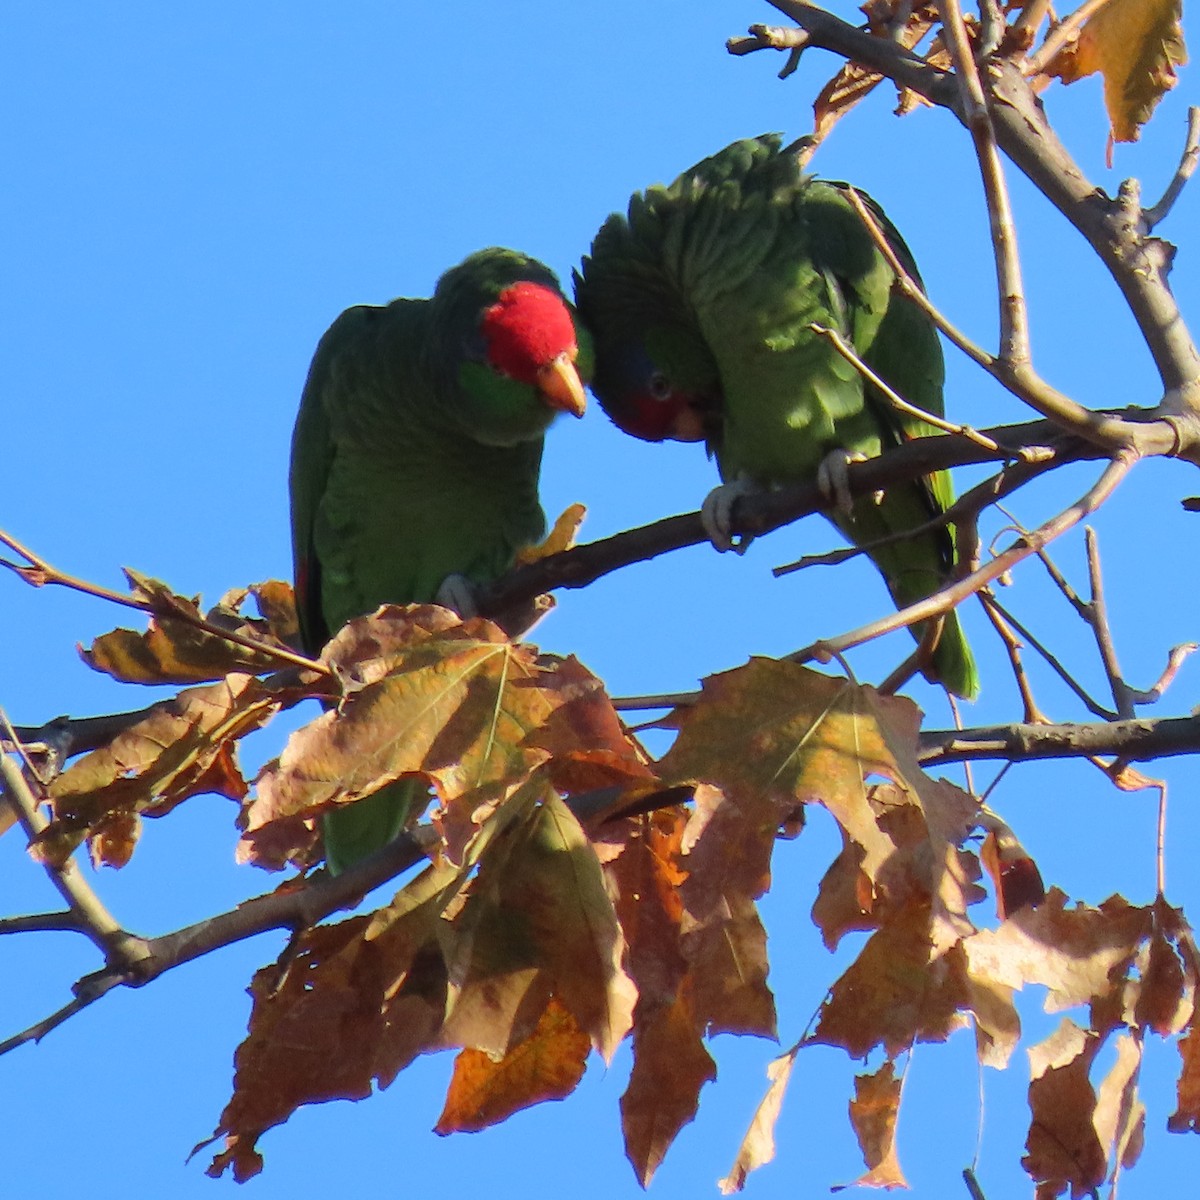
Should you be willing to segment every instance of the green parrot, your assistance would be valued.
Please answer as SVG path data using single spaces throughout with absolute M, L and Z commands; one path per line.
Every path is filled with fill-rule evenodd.
M 345 622 L 385 603 L 442 602 L 470 616 L 471 585 L 489 582 L 511 567 L 516 550 L 539 540 L 546 526 L 537 491 L 544 431 L 560 411 L 582 416 L 592 351 L 553 275 L 542 263 L 514 251 L 494 248 L 477 252 L 442 276 L 431 299 L 398 299 L 385 306 L 356 305 L 342 314 L 321 339 L 307 377 L 293 434 L 290 479 L 295 592 L 303 646 L 314 655 Z M 422 792 L 419 783 L 400 781 L 325 816 L 325 859 L 336 874 L 395 838 Z
M 795 153 L 775 134 L 736 142 L 682 174 L 673 184 L 633 195 L 626 216 L 614 213 L 603 225 L 575 277 L 578 312 L 595 340 L 595 396 L 620 429 L 646 440 L 705 441 L 725 483 L 705 502 L 706 525 L 718 549 L 728 549 L 731 500 L 741 491 L 817 478 L 828 493 L 842 468 L 841 504 L 829 517 L 852 542 L 862 545 L 925 524 L 952 504 L 952 485 L 946 472 L 852 502 L 844 488 L 844 464 L 934 429 L 896 410 L 812 325 L 834 329 L 891 388 L 922 410 L 941 415 L 944 366 L 938 334 L 927 316 L 900 292 L 891 269 L 846 197 L 847 185 L 805 176 Z M 868 550 L 899 607 L 924 598 L 944 583 L 956 561 L 952 531 L 945 527 Z M 927 674 L 958 696 L 973 697 L 979 688 L 976 668 L 955 613 L 946 616 Z M 917 279 L 910 252 L 877 205 L 864 196 L 898 258 Z

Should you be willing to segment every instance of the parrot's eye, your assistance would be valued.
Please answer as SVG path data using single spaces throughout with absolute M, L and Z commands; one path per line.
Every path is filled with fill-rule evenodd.
M 662 372 L 656 371 L 649 377 L 647 385 L 650 396 L 657 401 L 666 401 L 672 397 L 673 391 L 670 382 Z

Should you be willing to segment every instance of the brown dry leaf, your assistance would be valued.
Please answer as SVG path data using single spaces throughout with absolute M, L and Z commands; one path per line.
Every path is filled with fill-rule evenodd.
M 444 805 L 479 788 L 520 783 L 549 754 L 528 739 L 546 724 L 554 710 L 576 698 L 573 677 L 565 680 L 556 661 L 538 661 L 533 646 L 513 645 L 494 624 L 479 619 L 461 623 L 447 610 L 435 606 L 389 607 L 350 622 L 325 648 L 324 658 L 352 689 L 339 710 L 327 712 L 291 736 L 280 759 L 267 765 L 257 781 L 257 794 L 242 813 L 246 830 L 239 856 L 265 866 L 279 866 L 308 845 L 310 819 L 333 804 L 351 802 L 404 775 L 419 774 L 434 784 Z
M 121 627 L 95 640 L 90 648 L 79 651 L 86 665 L 126 683 L 184 685 L 219 679 L 232 672 L 260 673 L 278 667 L 279 661 L 267 653 L 258 653 L 168 615 L 151 615 L 146 633 Z M 213 625 L 287 649 L 285 636 L 295 631 L 294 605 L 289 608 L 290 587 L 278 581 L 271 581 L 229 594 L 204 617 Z M 196 601 L 174 594 L 164 583 L 125 569 L 134 596 L 158 605 L 161 611 L 183 613 L 198 619 L 201 615 Z M 238 612 L 247 595 L 254 594 L 267 620 L 255 620 Z
M 639 1003 L 633 1038 L 634 1063 L 628 1087 L 620 1101 L 626 1153 L 641 1185 L 646 1188 L 680 1129 L 694 1119 L 699 1103 L 699 1092 L 705 1083 L 716 1079 L 716 1066 L 704 1045 L 695 1014 L 684 988 L 671 1004 L 653 1003 L 645 1008 Z
M 980 816 L 980 826 L 988 830 L 980 851 L 980 861 L 992 882 L 998 918 L 1002 921 L 1024 907 L 1035 907 L 1045 899 L 1045 890 L 1041 875 L 1036 863 L 1028 854 L 1011 828 L 993 812 L 986 810 Z
M 772 1161 L 775 1151 L 774 1132 L 798 1050 L 794 1050 L 772 1061 L 767 1070 L 770 1086 L 756 1110 L 750 1126 L 742 1142 L 731 1170 L 718 1184 L 721 1193 L 726 1195 L 741 1191 L 750 1172 Z
M 589 1037 L 579 1029 L 570 1011 L 551 997 L 533 1031 L 498 1061 L 479 1050 L 465 1049 L 458 1056 L 442 1113 L 434 1129 L 440 1136 L 456 1132 L 475 1132 L 502 1121 L 517 1111 L 545 1101 L 563 1099 L 575 1089 L 583 1075 L 590 1046 Z
M 1103 75 L 1105 103 L 1111 126 L 1110 139 L 1119 142 L 1137 141 L 1141 126 L 1149 120 L 1161 97 L 1177 83 L 1176 68 L 1188 60 L 1181 26 L 1182 0 L 1109 0 L 1084 25 L 1077 42 L 1060 53 L 1046 68 L 1047 74 L 1059 77 L 1066 85 L 1097 71 Z
M 235 1056 L 234 1091 L 211 1140 L 224 1136 L 225 1149 L 216 1155 L 207 1173 L 214 1178 L 230 1168 L 239 1182 L 261 1171 L 262 1159 L 254 1144 L 264 1131 L 286 1120 L 300 1105 L 338 1099 L 364 1099 L 375 1084 L 385 1088 L 418 1054 L 433 1047 L 445 1004 L 446 974 L 438 946 L 445 903 L 461 883 L 461 872 L 447 866 L 428 868 L 399 893 L 393 903 L 369 916 L 356 916 L 338 924 L 312 926 L 296 939 L 284 964 L 260 969 L 252 984 L 253 1007 L 248 1035 Z
M 1181 1069 L 1177 1084 L 1177 1110 L 1168 1118 L 1168 1130 L 1175 1133 L 1188 1132 L 1200 1132 L 1200 1030 L 1194 1022 L 1177 1046 L 1181 1060 Z
M 569 549 L 575 544 L 575 539 L 587 512 L 586 506 L 577 502 L 571 504 L 556 518 L 550 531 L 544 540 L 536 545 L 519 548 L 514 559 L 517 566 L 526 565 Z
M 1106 1175 L 1107 1159 L 1094 1125 L 1096 1098 L 1089 1080 L 1089 1071 L 1102 1042 L 1099 1037 L 1064 1018 L 1059 1028 L 1047 1040 L 1030 1049 L 1031 1081 L 1029 1092 L 1031 1123 L 1022 1164 L 1038 1185 L 1037 1197 L 1056 1197 L 1069 1188 L 1076 1197 L 1099 1187 Z
M 680 888 L 688 876 L 681 843 L 689 815 L 682 806 L 658 811 L 631 822 L 620 854 L 604 866 L 615 901 L 616 912 L 628 945 L 627 965 L 639 992 L 639 1013 L 649 1004 L 674 1005 L 688 968 L 681 949 L 681 926 L 684 910 Z
M 1142 1041 L 1123 1032 L 1116 1039 L 1117 1060 L 1097 1090 L 1097 1102 L 1093 1122 L 1098 1138 L 1112 1165 L 1108 1180 L 1114 1184 L 1121 1169 L 1132 1167 L 1140 1155 L 1144 1140 L 1145 1107 L 1138 1094 L 1137 1086 L 1142 1058 Z
M 746 811 L 709 785 L 696 787 L 694 808 L 683 833 L 681 869 L 688 873 L 679 888 L 684 907 L 680 925 L 680 947 L 692 980 L 692 1003 L 701 1028 L 711 1033 L 726 1032 L 776 1037 L 775 1000 L 767 984 L 768 964 L 766 934 L 755 901 L 769 885 L 769 859 L 774 840 L 774 825 L 746 818 Z
M 842 1046 L 852 1058 L 863 1058 L 878 1045 L 892 1058 L 911 1047 L 915 1041 L 943 1041 L 966 1022 L 960 1010 L 966 1008 L 968 995 L 961 965 L 960 948 L 934 958 L 929 904 L 916 901 L 872 935 L 856 959 L 832 987 L 820 1010 L 818 1025 L 807 1041 Z
M 888 1060 L 874 1073 L 855 1076 L 855 1096 L 849 1106 L 850 1120 L 869 1171 L 854 1181 L 854 1186 L 890 1189 L 909 1186 L 899 1163 L 896 1144 L 896 1130 L 903 1079 L 895 1077 L 894 1062 Z
M 213 790 L 239 801 L 246 788 L 236 767 L 234 742 L 264 724 L 284 705 L 279 693 L 251 675 L 233 674 L 217 683 L 188 689 L 158 705 L 142 720 L 116 737 L 109 745 L 83 756 L 53 782 L 51 789 L 55 818 L 37 842 L 38 852 L 48 861 L 61 862 L 112 813 L 128 817 L 138 813 L 160 815 L 190 796 Z
M 814 103 L 814 138 L 818 141 L 824 140 L 834 125 L 873 90 L 884 77 L 856 63 L 847 62 L 823 88 Z M 872 34 L 894 40 L 907 49 L 913 49 L 939 20 L 936 4 L 915 4 L 903 28 L 893 34 L 889 23 L 894 19 L 896 4 L 870 0 L 863 7 Z M 903 115 L 916 106 L 918 99 L 909 89 L 897 88 L 899 101 L 896 115 Z
M 136 812 L 116 811 L 106 814 L 92 830 L 88 842 L 92 865 L 97 868 L 103 865 L 118 868 L 125 866 L 131 858 L 141 832 L 141 820 Z
M 1153 934 L 1138 962 L 1140 982 L 1134 1007 L 1134 1022 L 1164 1036 L 1180 1033 L 1188 1024 L 1194 1015 L 1197 980 L 1195 954 L 1189 930 L 1180 911 L 1169 907 L 1163 899 L 1157 899 L 1154 906 L 1155 916 Z
M 905 829 L 910 845 L 904 861 L 924 874 L 918 885 L 933 898 L 934 944 L 943 949 L 974 930 L 965 909 L 977 897 L 958 852 L 973 824 L 978 806 L 974 798 L 922 772 L 915 753 L 920 711 L 903 697 L 882 697 L 875 691 L 783 661 L 753 659 L 747 666 L 706 679 L 698 702 L 672 715 L 680 736 L 659 766 L 667 781 L 698 780 L 716 785 L 741 813 L 746 832 L 741 848 L 744 891 L 755 897 L 768 885 L 771 836 L 801 803 L 819 802 L 834 816 L 848 840 L 861 850 L 858 868 L 866 878 L 860 894 L 873 898 L 886 864 L 896 865 L 897 843 L 885 829 L 874 803 L 873 780 L 889 780 L 897 786 L 885 806 L 911 805 L 919 810 L 918 833 Z M 893 873 L 888 886 L 895 891 L 900 884 Z
M 1096 909 L 1081 904 L 1068 910 L 1064 893 L 1053 887 L 1038 909 L 1023 909 L 996 929 L 979 932 L 964 942 L 971 977 L 1016 990 L 1032 982 L 1047 987 L 1046 1012 L 1057 1012 L 1083 1003 L 1095 1006 L 1104 1001 L 1115 1010 L 1114 1019 L 1120 1020 L 1125 1006 L 1125 974 L 1137 954 L 1140 943 L 1152 933 L 1152 909 L 1134 908 L 1120 897 L 1112 897 Z

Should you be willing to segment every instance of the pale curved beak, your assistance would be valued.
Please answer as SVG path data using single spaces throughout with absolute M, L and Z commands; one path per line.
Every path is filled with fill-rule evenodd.
M 537 371 L 536 384 L 538 390 L 551 407 L 581 418 L 587 408 L 584 387 L 574 361 L 575 355 L 570 351 L 565 351 Z

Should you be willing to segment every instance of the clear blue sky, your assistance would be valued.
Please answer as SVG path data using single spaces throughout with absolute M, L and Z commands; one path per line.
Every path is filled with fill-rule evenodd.
M 427 293 L 442 269 L 488 243 L 522 247 L 567 276 L 603 218 L 639 187 L 666 179 L 735 138 L 774 129 L 807 132 L 810 100 L 834 64 L 817 52 L 784 84 L 774 56 L 730 59 L 723 40 L 774 13 L 758 0 L 460 3 L 83 4 L 11 5 L 0 46 L 6 187 L 0 191 L 5 267 L 0 287 L 0 525 L 63 568 L 115 587 L 125 563 L 204 597 L 290 571 L 285 475 L 291 423 L 312 348 L 345 306 Z M 232 1053 L 245 1028 L 249 974 L 277 954 L 282 939 L 268 936 L 175 971 L 142 992 L 117 992 L 34 1047 L 0 1060 L 6 1196 L 227 1196 L 235 1185 L 207 1180 L 187 1150 L 210 1133 L 228 1094 Z M 629 1068 L 623 1052 L 607 1072 L 595 1062 L 577 1095 L 476 1136 L 434 1137 L 450 1057 L 425 1060 L 370 1102 L 312 1107 L 263 1139 L 267 1168 L 244 1195 L 486 1193 L 500 1200 L 569 1193 L 580 1200 L 636 1194 L 620 1145 L 618 1102 Z M 538 635 L 548 650 L 576 653 L 620 695 L 691 689 L 700 676 L 850 628 L 888 608 L 879 578 L 864 564 L 773 580 L 770 567 L 837 542 L 816 517 L 757 543 L 742 560 L 699 547 L 565 595 Z M 963 133 L 941 112 L 895 120 L 883 89 L 839 128 L 813 166 L 873 193 L 908 238 L 934 298 L 979 341 L 994 340 L 995 300 L 974 163 Z M 1030 292 L 1036 364 L 1050 381 L 1089 405 L 1155 404 L 1157 377 L 1113 286 L 1066 224 L 1014 174 L 1013 189 Z M 1154 461 L 1140 467 L 1098 519 L 1118 648 L 1131 681 L 1148 687 L 1173 643 L 1200 638 L 1193 553 L 1200 526 L 1177 503 L 1200 488 L 1192 468 Z M 1076 764 L 1014 770 L 993 797 L 1055 884 L 1093 904 L 1118 890 L 1136 904 L 1153 899 L 1153 800 L 1113 792 L 1093 768 Z M 0 702 L 18 723 L 139 706 L 149 697 L 88 672 L 73 648 L 125 619 L 105 603 L 0 577 Z M 548 512 L 585 501 L 588 539 L 695 507 L 716 478 L 697 446 L 649 447 L 617 434 L 598 410 L 550 434 L 542 483 Z M 233 807 L 204 797 L 149 827 L 131 866 L 95 880 L 117 917 L 137 932 L 162 933 L 271 887 L 277 880 L 233 864 Z M 919 1047 L 907 1081 L 900 1155 L 918 1197 L 962 1196 L 959 1172 L 973 1157 L 980 1087 L 968 1033 L 944 1047 Z M 758 1198 L 818 1196 L 861 1170 L 844 1112 L 853 1068 L 838 1051 L 815 1049 L 802 1056 L 778 1130 L 779 1157 L 749 1184 Z M 817 818 L 801 839 L 778 848 L 775 892 L 765 901 L 784 1044 L 796 1039 L 840 967 L 821 948 L 807 913 L 836 841 L 830 822 Z M 771 1044 L 718 1038 L 719 1075 L 652 1186 L 659 1200 L 714 1196 L 762 1090 Z M 1155 199 L 1175 167 L 1196 75 L 1187 71 L 1138 146 L 1117 148 L 1115 172 L 1104 170 L 1105 122 L 1095 79 L 1045 98 L 1083 169 L 1109 190 L 1134 173 Z M 78 938 L 7 938 L 0 946 L 0 1036 L 60 1006 L 73 979 L 99 964 Z M 1200 1144 L 1162 1132 L 1173 1103 L 1174 1050 L 1153 1044 L 1146 1067 L 1148 1149 L 1121 1189 L 1125 1200 L 1163 1195 L 1200 1166 Z M 991 1199 L 1028 1193 L 1018 1161 L 1024 1137 L 1025 1058 L 984 1077 L 987 1119 L 980 1177 Z M 1161 766 L 1171 786 L 1168 898 L 1200 911 L 1192 848 L 1200 837 L 1200 768 L 1180 759 Z M 1103 680 L 1089 641 L 1034 567 L 1019 570 L 1008 598 L 1095 688 Z M 1200 322 L 1200 184 L 1192 185 L 1161 232 L 1182 247 L 1173 279 L 1186 316 Z M 988 425 L 1028 415 L 952 354 L 947 406 L 963 421 Z M 973 609 L 965 617 L 984 668 L 985 690 L 968 723 L 1014 720 L 1020 711 L 995 641 Z M 0 841 L 0 913 L 55 907 L 56 898 L 11 834 Z M 1013 502 L 1027 524 L 1048 517 L 1095 478 L 1091 466 L 1070 470 Z M 879 679 L 906 650 L 899 639 L 853 656 L 861 679 Z M 1200 694 L 1200 661 L 1186 665 L 1162 713 L 1189 712 Z M 1038 673 L 1038 696 L 1053 717 L 1078 715 L 1064 689 Z M 1054 552 L 1082 587 L 1082 540 L 1075 537 Z M 934 726 L 948 722 L 944 700 L 928 687 L 916 693 Z M 282 734 L 271 730 L 249 748 L 260 760 L 278 751 Z M 1035 1037 L 1056 1023 L 1028 1004 L 1026 1032 Z

